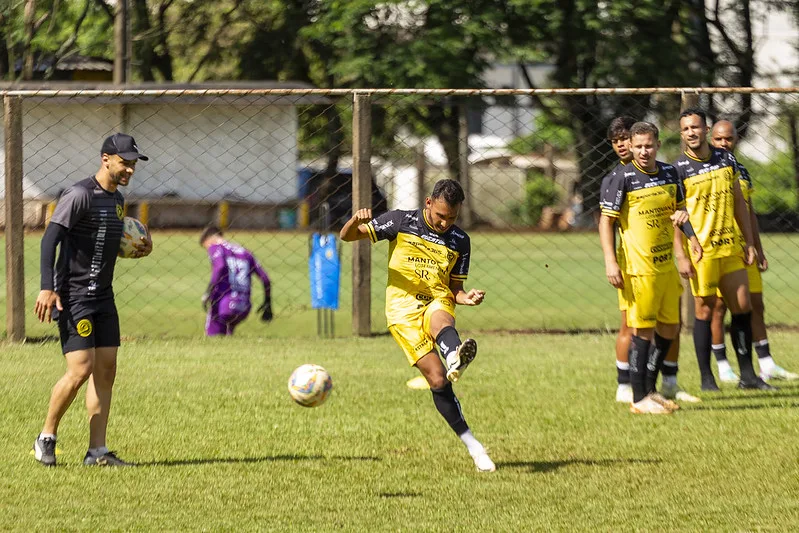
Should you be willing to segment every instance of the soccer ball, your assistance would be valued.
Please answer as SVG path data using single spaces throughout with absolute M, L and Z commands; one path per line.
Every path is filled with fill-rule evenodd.
M 130 217 L 124 217 L 123 222 L 123 234 L 120 243 L 120 248 L 117 256 L 124 258 L 132 258 L 137 249 L 132 244 L 141 244 L 140 237 L 147 237 L 147 231 L 143 224 L 137 219 Z
M 304 364 L 295 369 L 288 382 L 288 388 L 291 398 L 300 405 L 306 407 L 314 407 L 322 404 L 331 392 L 333 385 L 331 377 L 323 367 L 313 364 Z

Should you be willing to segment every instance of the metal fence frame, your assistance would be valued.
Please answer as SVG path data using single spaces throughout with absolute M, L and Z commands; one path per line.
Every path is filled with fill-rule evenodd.
M 49 99 L 62 98 L 109 99 L 139 97 L 157 98 L 204 97 L 237 97 L 284 96 L 351 97 L 353 108 L 353 210 L 371 207 L 371 105 L 375 97 L 401 95 L 465 97 L 474 96 L 641 95 L 662 94 L 681 95 L 683 108 L 696 105 L 701 94 L 761 94 L 798 93 L 799 88 L 789 87 L 764 88 L 742 87 L 709 87 L 675 88 L 603 88 L 524 89 L 147 89 L 124 88 L 80 90 L 56 89 L 8 89 L 0 91 L 3 97 L 5 142 L 5 228 L 6 240 L 5 247 L 7 310 L 6 319 L 7 339 L 12 342 L 25 341 L 25 333 L 23 193 L 22 187 L 23 169 L 23 100 L 27 98 Z M 352 334 L 358 336 L 371 335 L 371 248 L 368 242 L 356 242 L 353 257 L 353 279 Z M 468 192 L 468 165 L 461 165 L 462 171 L 460 178 Z M 693 306 L 684 304 L 683 310 L 685 318 L 690 325 Z M 464 159 L 468 154 L 464 135 L 458 155 Z M 464 225 L 468 227 L 469 210 L 466 205 Z M 465 119 L 460 126 L 465 130 Z

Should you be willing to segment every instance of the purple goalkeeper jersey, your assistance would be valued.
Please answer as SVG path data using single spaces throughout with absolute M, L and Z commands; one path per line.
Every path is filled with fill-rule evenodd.
M 210 283 L 210 298 L 212 302 L 217 302 L 224 297 L 249 302 L 251 289 L 251 274 L 256 274 L 262 281 L 267 289 L 271 283 L 267 274 L 251 253 L 246 249 L 233 243 L 225 242 L 220 244 L 211 245 L 208 249 L 208 253 L 212 266 L 212 273 Z

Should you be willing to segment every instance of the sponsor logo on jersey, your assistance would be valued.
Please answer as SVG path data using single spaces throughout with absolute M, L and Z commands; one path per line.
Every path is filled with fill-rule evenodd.
M 79 321 L 76 326 L 76 330 L 79 336 L 84 337 L 88 337 L 92 332 L 93 327 L 91 321 L 85 318 Z
M 124 217 L 124 209 L 122 205 L 117 203 L 116 208 L 116 212 L 117 216 L 121 221 Z

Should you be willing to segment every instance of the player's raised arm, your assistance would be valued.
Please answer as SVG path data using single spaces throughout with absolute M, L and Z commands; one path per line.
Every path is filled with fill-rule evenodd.
M 365 224 L 372 220 L 372 213 L 371 209 L 360 209 L 354 213 L 352 217 L 346 222 L 340 232 L 340 238 L 344 241 L 353 241 L 363 239 L 369 237 L 368 230 Z

